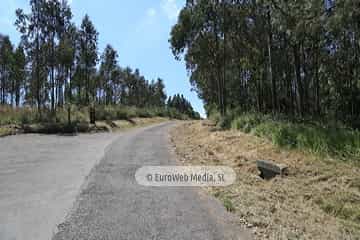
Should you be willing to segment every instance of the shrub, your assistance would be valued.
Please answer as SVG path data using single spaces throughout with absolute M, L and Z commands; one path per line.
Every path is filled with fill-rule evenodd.
M 137 117 L 144 118 L 148 118 L 153 117 L 156 115 L 151 111 L 153 110 L 143 108 L 139 108 L 138 110 L 137 108 Z
M 280 125 L 276 126 L 274 130 L 272 135 L 272 139 L 275 144 L 279 146 L 288 146 L 292 148 L 296 147 L 297 145 L 297 134 L 296 129 L 291 128 L 291 126 L 287 125 Z
M 125 120 L 132 117 L 136 115 L 133 111 L 132 113 L 131 110 L 126 108 L 123 108 L 119 107 L 116 112 L 116 118 L 119 120 Z
M 220 117 L 220 119 L 217 124 L 220 128 L 224 129 L 228 129 L 231 128 L 232 124 L 233 121 L 236 115 L 232 112 L 227 112 L 226 116 L 222 117 Z
M 210 120 L 212 120 L 217 126 L 221 120 L 221 116 L 220 112 L 214 109 L 215 110 L 212 110 L 209 116 Z
M 262 118 L 259 115 L 255 114 L 245 114 L 234 118 L 234 119 L 231 124 L 231 128 L 238 130 L 241 130 L 247 133 L 251 132 L 252 130 L 263 122 L 264 122 Z
M 185 115 L 181 113 L 174 108 L 168 108 L 167 112 L 169 117 L 172 119 L 185 120 L 189 118 Z

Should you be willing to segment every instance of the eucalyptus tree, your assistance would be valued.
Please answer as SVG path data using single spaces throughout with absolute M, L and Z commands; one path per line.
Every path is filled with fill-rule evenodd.
M 226 90 L 224 84 L 224 76 L 223 72 L 225 68 L 224 64 L 224 52 L 221 47 L 222 41 L 222 31 L 221 9 L 220 1 L 196 1 L 196 3 L 192 1 L 188 1 L 186 6 L 180 12 L 178 23 L 172 28 L 170 42 L 173 53 L 178 60 L 184 55 L 187 69 L 191 72 L 191 79 L 193 86 L 199 90 L 200 96 L 204 98 L 205 102 L 216 102 L 222 114 L 224 114 L 226 107 L 225 95 Z
M 177 94 L 168 98 L 167 105 L 167 107 L 170 109 L 175 109 L 179 111 L 179 112 L 188 116 L 191 118 L 196 119 L 200 119 L 200 117 L 199 113 L 195 112 L 191 104 L 183 95 Z
M 101 62 L 99 71 L 100 75 L 100 80 L 98 83 L 97 90 L 97 94 L 100 99 L 103 98 L 104 103 L 107 104 L 114 103 L 114 95 L 115 95 L 114 91 L 116 88 L 116 83 L 117 85 L 116 78 L 118 73 L 117 70 L 117 61 L 118 55 L 116 51 L 111 45 L 107 45 L 101 57 Z
M 91 78 L 91 72 L 94 71 L 96 65 L 98 61 L 98 33 L 90 19 L 88 15 L 84 15 L 86 16 L 83 18 L 79 32 L 78 47 L 79 47 L 78 62 L 80 73 L 80 77 L 78 80 L 84 83 L 85 87 L 85 101 L 83 102 L 81 98 L 81 92 L 78 93 L 80 98 L 79 101 L 88 105 L 90 104 L 90 94 L 94 99 L 95 95 L 95 91 L 92 89 Z M 78 90 L 81 91 L 81 89 Z
M 293 117 L 309 118 L 325 115 L 352 123 L 359 117 L 360 112 L 359 103 L 360 27 L 358 19 L 360 15 L 360 6 L 353 1 L 339 0 L 334 1 L 302 0 L 297 1 L 275 0 L 231 1 L 223 0 L 197 1 L 187 1 L 185 6 L 181 11 L 177 22 L 172 29 L 169 42 L 173 53 L 176 59 L 184 58 L 187 68 L 190 73 L 190 83 L 204 101 L 208 109 L 215 105 L 222 115 L 227 107 L 233 111 L 244 111 L 255 110 L 267 113 L 281 113 Z
M 35 98 L 39 110 L 50 101 L 51 110 L 55 113 L 56 104 L 61 107 L 65 100 L 64 94 L 64 90 L 68 76 L 69 66 L 73 67 L 75 47 L 74 44 L 74 25 L 71 23 L 72 15 L 70 7 L 66 0 L 55 0 L 51 1 L 41 0 L 30 0 L 30 13 L 26 13 L 21 9 L 16 10 L 17 19 L 15 23 L 19 32 L 22 34 L 22 40 L 29 64 L 31 74 L 29 87 L 30 91 L 27 97 L 32 103 L 31 99 Z
M 45 1 L 43 8 L 41 13 L 44 19 L 44 27 L 42 31 L 43 36 L 46 43 L 47 65 L 50 73 L 49 76 L 50 87 L 51 103 L 51 110 L 55 112 L 55 101 L 56 103 L 55 95 L 55 91 L 56 87 L 55 82 L 56 52 L 56 39 L 58 31 L 58 26 L 60 15 L 60 2 L 56 0 L 52 1 Z
M 58 89 L 64 89 L 64 102 L 71 104 L 72 102 L 72 92 L 73 88 L 72 81 L 74 76 L 74 72 L 76 65 L 76 60 L 75 62 L 77 50 L 77 29 L 74 24 L 70 24 L 66 30 L 64 34 L 62 34 L 61 38 L 58 45 L 57 52 L 57 59 L 59 76 L 58 77 L 59 81 L 58 82 Z M 57 94 L 59 97 L 58 104 L 61 106 L 62 101 L 61 100 L 62 90 Z
M 153 106 L 164 107 L 166 103 L 167 96 L 165 92 L 165 89 L 164 80 L 160 78 L 158 78 L 156 82 L 155 82 L 153 86 L 154 88 L 154 96 L 155 100 L 152 103 Z
M 64 89 L 66 90 L 68 86 L 69 71 L 71 71 L 71 67 L 74 65 L 75 59 L 75 51 L 76 29 L 75 25 L 71 22 L 72 18 L 72 13 L 69 5 L 67 1 L 60 1 L 58 5 L 56 5 L 58 15 L 56 19 L 57 21 L 55 26 L 56 32 L 56 45 L 54 50 L 55 54 L 55 61 L 54 61 L 56 65 L 55 69 L 57 74 L 55 81 L 56 94 L 55 98 L 58 106 L 60 107 L 64 104 L 66 96 L 65 95 Z
M 20 44 L 13 53 L 12 76 L 12 82 L 11 99 L 11 103 L 13 106 L 13 100 L 15 96 L 15 103 L 16 107 L 19 107 L 20 105 L 22 90 L 25 89 L 27 71 L 26 70 L 26 58 L 25 53 L 23 48 Z
M 12 97 L 13 96 L 11 92 L 12 88 L 12 83 L 10 83 L 13 72 L 12 71 L 12 66 L 14 61 L 13 56 L 13 47 L 11 42 L 8 36 L 4 36 L 6 37 L 2 37 L 0 45 L 0 103 L 2 104 L 6 104 L 7 102 L 8 95 L 10 92 Z
M 0 103 L 4 104 L 9 102 L 19 107 L 23 98 L 24 103 L 32 106 L 36 105 L 41 118 L 42 109 L 50 109 L 55 117 L 57 108 L 68 107 L 69 123 L 71 122 L 71 104 L 76 103 L 83 106 L 91 105 L 96 101 L 102 105 L 119 104 L 142 107 L 165 106 L 166 95 L 164 83 L 162 79 L 150 82 L 142 75 L 138 69 L 134 71 L 129 68 L 121 68 L 117 61 L 118 55 L 115 49 L 109 45 L 105 48 L 99 69 L 97 68 L 98 58 L 98 38 L 99 34 L 87 14 L 78 29 L 72 21 L 72 12 L 67 0 L 30 0 L 30 10 L 27 14 L 21 9 L 16 10 L 17 18 L 15 24 L 21 35 L 21 45 L 14 51 L 8 38 L 0 36 Z M 221 59 L 219 54 L 217 64 L 211 64 L 211 68 L 218 67 L 216 73 L 220 76 L 223 68 L 220 64 Z M 221 19 L 217 17 L 216 24 L 220 24 L 216 31 L 221 32 Z M 217 49 L 220 54 L 221 40 L 225 36 L 218 36 L 219 43 Z M 224 78 L 216 81 L 224 90 Z M 218 2 L 216 12 L 221 10 L 219 0 Z M 74 94 L 77 94 L 77 102 L 74 101 Z
M 30 84 L 31 94 L 30 98 L 35 98 L 40 115 L 41 113 L 41 109 L 48 97 L 46 86 L 48 74 L 48 68 L 49 64 L 48 59 L 49 54 L 48 36 L 46 35 L 50 30 L 47 22 L 49 17 L 47 12 L 49 1 L 43 0 L 30 0 L 30 13 L 26 14 L 21 8 L 16 10 L 17 19 L 15 23 L 18 30 L 22 35 L 21 37 L 23 42 L 29 59 L 31 63 L 31 71 Z

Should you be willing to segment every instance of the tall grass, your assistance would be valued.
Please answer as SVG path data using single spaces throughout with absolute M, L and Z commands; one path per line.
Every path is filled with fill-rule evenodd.
M 37 110 L 29 107 L 19 108 L 12 108 L 8 106 L 0 106 L 0 126 L 13 124 L 18 125 L 28 124 L 45 123 L 67 123 L 68 115 L 67 109 L 63 108 L 60 108 L 57 110 L 55 115 L 50 111 L 46 109 L 43 109 L 40 115 Z M 80 108 L 72 107 L 71 112 L 71 118 L 73 123 L 83 123 L 89 121 L 88 116 L 88 112 L 87 108 Z
M 296 123 L 272 116 L 253 113 L 246 113 L 232 119 L 230 126 L 233 129 L 240 130 L 246 133 L 251 133 L 257 136 L 266 138 L 270 140 L 276 145 L 282 147 L 286 147 L 306 150 L 316 154 L 324 155 L 328 155 L 344 159 L 360 160 L 360 131 L 337 125 L 326 125 L 318 123 Z
M 36 112 L 32 110 L 34 109 L 28 108 L 19 108 L 13 109 L 9 107 L 5 106 L 0 106 L 0 126 L 3 125 L 18 124 L 35 122 L 37 118 L 38 118 Z
M 100 107 L 96 108 L 96 120 L 124 120 L 138 117 L 139 118 L 165 117 L 176 119 L 185 120 L 189 117 L 183 114 L 182 114 L 175 109 L 170 109 L 162 107 L 158 107 L 140 108 L 124 106 L 108 106 L 104 107 Z
M 58 108 L 55 115 L 48 110 L 43 109 L 40 115 L 36 109 L 26 107 L 22 108 L 12 108 L 8 106 L 0 106 L 0 126 L 15 124 L 18 125 L 44 123 L 55 123 L 66 124 L 68 120 L 68 113 L 67 108 Z M 163 107 L 141 108 L 125 106 L 117 106 L 96 106 L 95 109 L 96 114 L 95 115 L 97 121 L 108 120 L 127 120 L 133 118 L 169 117 L 170 118 L 183 120 L 188 119 L 188 116 L 180 113 L 175 109 L 170 109 Z M 81 107 L 71 106 L 71 119 L 72 123 L 89 123 L 89 109 L 86 107 Z

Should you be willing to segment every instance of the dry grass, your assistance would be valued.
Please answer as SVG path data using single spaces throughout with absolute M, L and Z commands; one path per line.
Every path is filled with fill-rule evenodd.
M 77 132 L 85 133 L 108 132 L 115 132 L 128 130 L 134 128 L 147 126 L 167 121 L 170 119 L 163 117 L 154 117 L 150 118 L 135 118 L 127 120 L 105 121 L 97 121 L 95 125 L 87 123 L 77 124 Z M 24 133 L 35 133 L 48 134 L 69 133 L 73 132 L 65 132 L 67 124 L 56 123 L 50 124 L 36 123 L 38 124 L 16 125 L 16 124 L 0 126 L 0 137 L 6 137 L 6 136 Z M 68 130 L 72 131 L 73 129 Z
M 188 122 L 178 126 L 172 133 L 172 139 L 177 153 L 184 164 L 228 165 L 234 168 L 238 177 L 236 183 L 226 188 L 211 188 L 205 189 L 222 200 L 231 201 L 235 211 L 239 218 L 239 223 L 244 224 L 253 230 L 255 239 L 360 239 L 360 168 L 356 166 L 329 158 L 322 158 L 298 151 L 281 150 L 266 140 L 236 131 L 218 131 L 206 122 Z M 256 165 L 257 159 L 264 159 L 286 164 L 290 169 L 288 177 L 283 178 L 277 177 L 267 182 L 260 178 Z
M 3 137 L 15 134 L 14 130 L 8 127 L 0 127 L 0 137 Z
M 150 125 L 167 121 L 169 121 L 169 118 L 161 117 L 152 117 L 150 118 L 134 118 L 127 120 L 104 121 L 98 121 L 96 122 L 96 126 L 103 129 L 107 129 L 109 131 L 121 131 L 134 128 L 135 127 L 142 127 Z

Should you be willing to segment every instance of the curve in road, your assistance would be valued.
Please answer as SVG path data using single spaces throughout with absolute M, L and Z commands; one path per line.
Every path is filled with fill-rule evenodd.
M 146 187 L 138 185 L 135 180 L 135 171 L 142 166 L 176 165 L 176 159 L 170 150 L 168 131 L 175 123 L 165 123 L 158 125 L 137 130 L 126 133 L 112 143 L 101 162 L 93 169 L 87 182 L 81 192 L 71 213 L 66 221 L 59 225 L 59 231 L 52 240 L 62 240 L 75 239 L 79 240 L 120 239 L 132 239 L 136 240 L 147 239 L 210 239 L 246 239 L 250 237 L 234 223 L 233 216 L 226 212 L 223 206 L 216 200 L 203 194 L 199 189 L 194 188 Z

